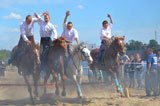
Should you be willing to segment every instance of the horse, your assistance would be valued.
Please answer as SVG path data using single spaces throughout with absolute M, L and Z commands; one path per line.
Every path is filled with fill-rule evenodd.
M 34 103 L 34 98 L 32 92 L 32 87 L 29 81 L 29 76 L 32 75 L 34 82 L 35 91 L 34 92 L 36 101 L 37 100 L 39 99 L 38 90 L 38 83 L 40 75 L 40 48 L 39 44 L 35 44 L 34 42 L 31 42 L 31 45 L 27 45 L 27 44 L 25 45 L 23 50 L 25 50 L 19 54 L 16 60 L 12 65 L 18 66 L 19 70 L 21 70 L 23 76 L 26 84 L 27 84 L 29 94 L 30 94 L 31 103 L 34 104 L 35 102 Z M 13 54 L 17 48 L 17 46 L 15 46 L 12 51 L 12 56 Z
M 83 43 L 78 44 L 80 45 L 73 46 L 73 50 L 71 56 L 73 56 L 69 59 L 68 64 L 66 68 L 66 76 L 73 81 L 77 88 L 77 93 L 79 101 L 80 102 L 81 102 L 82 96 L 82 92 L 80 87 L 82 78 L 83 71 L 81 66 L 82 62 L 83 61 L 87 61 L 90 65 L 93 61 L 93 60 L 90 54 L 90 52 L 86 45 Z
M 58 77 L 57 74 L 60 73 L 62 77 L 63 85 L 62 97 L 63 96 L 67 95 L 66 94 L 65 89 L 65 81 L 66 77 L 64 73 L 64 60 L 62 60 L 66 57 L 68 57 L 68 45 L 65 39 L 66 38 L 61 37 L 57 39 L 52 42 L 52 46 L 50 47 L 46 56 L 46 65 L 47 63 L 46 74 L 44 80 L 44 84 L 45 86 L 50 76 L 51 73 L 53 76 L 54 79 L 55 77 L 56 85 L 56 89 L 55 94 L 58 95 L 59 95 L 59 87 L 57 77 Z M 47 91 L 46 87 L 44 87 L 44 95 L 45 95 Z
M 102 83 L 102 80 L 104 79 L 104 81 L 108 84 L 112 83 L 112 81 L 110 81 L 109 76 L 109 72 L 107 71 L 103 71 L 105 70 L 103 66 L 97 66 L 97 55 L 99 55 L 99 49 L 94 49 L 91 51 L 91 55 L 93 59 L 93 63 L 89 65 L 90 69 L 93 71 L 95 78 L 95 80 L 100 80 Z M 97 77 L 98 72 L 100 74 L 101 72 L 101 77 L 100 75 L 98 76 Z M 102 78 L 102 77 L 105 77 L 103 79 Z M 101 71 L 102 69 L 102 73 Z
M 103 57 L 104 66 L 102 67 L 97 67 L 96 64 L 97 64 L 96 61 L 97 63 L 96 58 L 96 54 L 97 50 L 95 50 L 91 51 L 91 56 L 95 56 L 93 57 L 92 57 L 94 61 L 92 65 L 90 65 L 91 70 L 92 69 L 97 68 L 107 72 L 108 73 L 110 73 L 114 79 L 115 81 L 117 91 L 120 92 L 121 96 L 123 96 L 123 90 L 120 79 L 120 63 L 119 59 L 118 54 L 122 56 L 124 55 L 126 51 L 125 52 L 124 42 L 125 36 L 121 37 L 115 36 L 113 40 L 109 46 L 109 47 L 105 49 Z

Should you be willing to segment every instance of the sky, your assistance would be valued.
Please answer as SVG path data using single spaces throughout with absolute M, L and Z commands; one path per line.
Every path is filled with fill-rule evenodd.
M 42 13 L 46 11 L 49 11 L 51 19 L 50 22 L 55 26 L 59 37 L 62 32 L 62 26 L 66 11 L 69 10 L 71 14 L 68 18 L 68 21 L 72 21 L 74 28 L 78 30 L 79 35 L 79 39 L 81 42 L 85 42 L 93 44 L 100 45 L 100 31 L 102 27 L 102 20 L 106 20 L 110 21 L 107 16 L 108 13 L 111 14 L 114 23 L 112 29 L 112 35 L 124 36 L 126 37 L 125 42 L 127 42 L 132 39 L 141 41 L 145 43 L 148 43 L 150 39 L 155 39 L 155 31 L 157 31 L 157 40 L 160 44 L 160 0 L 0 0 L 0 49 L 4 49 L 11 50 L 17 44 L 20 37 L 19 24 L 25 19 L 26 15 L 31 14 L 34 18 L 34 11 L 38 14 Z M 35 39 L 37 43 L 40 41 L 39 28 L 40 30 L 39 26 L 36 22 L 34 32 Z

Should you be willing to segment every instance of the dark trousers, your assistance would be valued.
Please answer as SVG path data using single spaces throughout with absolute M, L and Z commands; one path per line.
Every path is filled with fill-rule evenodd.
M 49 37 L 41 37 L 41 41 L 40 45 L 41 49 L 41 67 L 46 68 L 46 61 L 47 63 L 46 57 L 51 44 L 51 38 Z
M 160 94 L 160 70 L 158 70 L 158 82 L 159 92 L 159 96 Z
M 145 80 L 145 87 L 146 93 L 147 95 L 151 95 L 152 90 L 153 91 L 153 95 L 158 95 L 159 92 L 158 89 L 159 91 L 158 86 L 158 71 L 156 69 L 152 69 L 151 68 L 150 73 L 149 77 L 146 73 Z
M 105 47 L 107 44 L 105 40 L 102 40 L 101 42 L 100 51 L 97 57 L 98 65 L 103 62 L 101 62 L 102 60 L 102 59 L 105 49 Z
M 139 88 L 143 88 L 143 81 L 142 83 L 143 71 L 141 70 L 136 70 L 136 76 L 138 87 Z
M 134 76 L 135 78 L 134 71 L 130 71 L 129 74 L 129 78 L 130 86 L 128 87 L 133 88 L 135 87 L 135 80 Z

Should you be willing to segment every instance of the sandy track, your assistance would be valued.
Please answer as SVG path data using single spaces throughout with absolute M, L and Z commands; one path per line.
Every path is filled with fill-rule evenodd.
M 145 93 L 144 90 L 137 90 L 131 89 L 132 97 L 130 98 L 121 98 L 119 94 L 115 92 L 114 86 L 111 86 L 107 87 L 104 85 L 95 84 L 89 85 L 83 84 L 82 87 L 82 91 L 84 95 L 83 103 L 81 104 L 78 103 L 76 98 L 77 96 L 75 87 L 72 85 L 67 86 L 67 97 L 57 96 L 53 93 L 55 92 L 55 88 L 53 87 L 48 87 L 48 90 L 47 95 L 42 96 L 43 87 L 39 88 L 40 96 L 41 96 L 40 101 L 36 101 L 36 106 L 160 106 L 160 96 L 154 97 L 145 97 Z M 32 106 L 30 103 L 29 95 L 26 87 L 0 87 L 0 106 Z M 24 82 L 23 78 L 16 74 L 18 73 L 14 72 L 7 72 L 5 78 L 0 78 L 0 80 L 1 84 L 8 83 L 24 83 Z

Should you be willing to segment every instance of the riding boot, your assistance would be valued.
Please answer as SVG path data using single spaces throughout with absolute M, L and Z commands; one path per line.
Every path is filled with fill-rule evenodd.
M 102 59 L 104 51 L 102 50 L 101 50 L 98 56 L 98 66 L 102 64 L 103 64 Z

